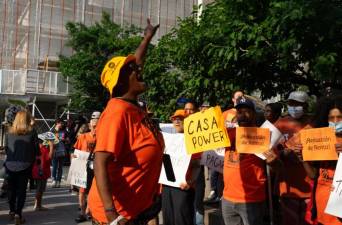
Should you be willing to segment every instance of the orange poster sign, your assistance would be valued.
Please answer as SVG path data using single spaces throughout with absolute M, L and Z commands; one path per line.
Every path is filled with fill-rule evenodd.
M 288 149 L 294 149 L 296 145 L 297 145 L 301 144 L 300 133 L 298 132 L 299 133 L 294 133 L 292 137 L 288 140 L 287 140 L 285 144 Z M 307 125 L 301 130 L 307 129 L 311 129 L 313 127 L 309 125 Z
M 238 153 L 248 153 L 252 154 L 259 153 L 264 153 L 264 152 L 269 150 L 270 146 L 270 131 L 268 128 L 246 127 L 238 127 L 236 130 L 236 149 Z
M 332 128 L 327 127 L 325 128 L 305 129 L 300 131 L 300 135 L 301 143 L 303 146 L 303 153 L 302 151 L 304 161 L 329 160 L 337 160 L 338 158 L 335 147 L 336 141 L 335 130 Z

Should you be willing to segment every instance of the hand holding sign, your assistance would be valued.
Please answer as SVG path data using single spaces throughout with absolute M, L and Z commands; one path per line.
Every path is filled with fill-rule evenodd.
M 186 147 L 188 154 L 191 154 L 210 150 L 218 148 L 230 146 L 230 142 L 227 133 L 224 123 L 221 110 L 219 106 L 210 108 L 203 112 L 199 112 L 191 115 L 185 119 L 184 124 L 184 131 Z

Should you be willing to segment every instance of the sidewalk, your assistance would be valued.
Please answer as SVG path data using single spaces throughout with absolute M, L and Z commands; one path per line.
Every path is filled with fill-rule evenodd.
M 35 190 L 29 191 L 27 193 L 27 197 L 25 206 L 23 216 L 26 220 L 25 224 L 34 225 L 50 224 L 57 225 L 69 225 L 76 224 L 74 220 L 78 214 L 78 199 L 77 195 L 72 195 L 69 191 L 69 186 L 64 185 L 60 188 L 51 188 L 51 182 L 49 182 L 48 186 L 43 198 L 43 205 L 49 209 L 46 211 L 41 211 L 37 212 L 33 210 Z M 3 197 L 0 201 L 0 225 L 10 225 L 14 223 L 9 221 L 8 212 L 9 212 L 8 207 L 7 199 Z M 85 225 L 91 225 L 91 222 L 78 223 L 80 224 Z

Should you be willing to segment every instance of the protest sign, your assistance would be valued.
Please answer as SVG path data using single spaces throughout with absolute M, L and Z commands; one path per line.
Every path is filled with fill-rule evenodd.
M 342 154 L 340 154 L 339 157 L 334 176 L 331 191 L 327 205 L 325 211 L 325 213 L 341 218 L 342 218 Z
M 303 147 L 303 151 L 302 152 L 304 161 L 329 160 L 337 160 L 338 158 L 335 147 L 336 141 L 336 137 L 335 132 L 333 128 L 325 127 L 327 128 L 304 129 L 300 131 L 300 135 L 301 143 Z
M 87 172 L 86 167 L 88 158 L 90 153 L 78 150 L 74 150 L 74 155 L 77 157 L 72 159 L 68 174 L 67 183 L 69 183 L 72 185 L 84 188 L 86 188 L 87 180 Z
M 294 149 L 296 145 L 297 145 L 301 144 L 300 133 L 298 132 L 299 133 L 294 133 L 291 137 L 286 140 L 285 144 L 288 149 Z M 306 125 L 305 127 L 300 130 L 310 129 L 313 127 L 309 125 Z
M 180 187 L 180 183 L 186 182 L 186 175 L 189 165 L 191 159 L 191 155 L 188 155 L 185 149 L 184 138 L 184 134 L 172 134 L 163 132 L 163 135 L 165 143 L 165 151 L 164 153 L 170 156 L 172 166 L 175 177 L 175 181 L 173 182 L 169 181 L 166 176 L 164 164 L 162 167 L 161 173 L 159 179 L 159 183 L 175 187 Z
M 186 148 L 189 155 L 190 154 L 201 152 L 218 148 L 230 146 L 230 143 L 225 126 L 224 121 L 220 107 L 216 106 L 208 109 L 203 112 L 199 112 L 191 115 L 185 119 L 184 124 L 184 130 Z
M 274 148 L 279 142 L 283 137 L 282 133 L 270 122 L 267 119 L 261 126 L 260 128 L 268 128 L 270 131 L 271 138 L 270 143 L 270 149 Z M 258 153 L 254 155 L 256 155 L 260 158 L 264 160 L 267 158 L 261 153 Z
M 175 128 L 174 128 L 172 123 L 160 123 L 159 126 L 162 132 L 169 133 L 176 133 L 176 132 Z
M 246 127 L 237 127 L 236 130 L 236 149 L 238 153 L 262 153 L 269 150 L 270 148 L 270 131 L 268 128 Z
M 208 168 L 218 172 L 223 173 L 224 158 L 225 152 L 225 148 L 222 148 L 214 150 L 210 151 L 207 151 L 202 154 L 201 160 L 201 164 L 208 167 Z

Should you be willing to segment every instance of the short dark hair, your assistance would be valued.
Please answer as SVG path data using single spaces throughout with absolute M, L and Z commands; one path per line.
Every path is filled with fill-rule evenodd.
M 340 95 L 341 96 L 329 97 L 324 97 L 318 100 L 316 104 L 314 118 L 312 124 L 314 125 L 312 126 L 318 128 L 321 127 L 327 127 L 328 125 L 328 117 L 330 110 L 336 108 L 340 110 L 341 113 L 342 111 L 342 96 Z
M 198 103 L 193 99 L 187 99 L 187 100 L 184 104 L 184 106 L 189 103 L 193 104 L 196 110 L 197 108 L 198 110 Z
M 59 123 L 63 123 L 64 122 L 61 118 L 57 118 L 55 121 L 55 124 Z
M 271 108 L 272 112 L 276 117 L 277 118 L 279 118 L 281 116 L 282 110 L 283 107 L 281 103 L 278 102 L 274 103 L 270 103 L 265 106 L 266 108 L 267 106 Z

